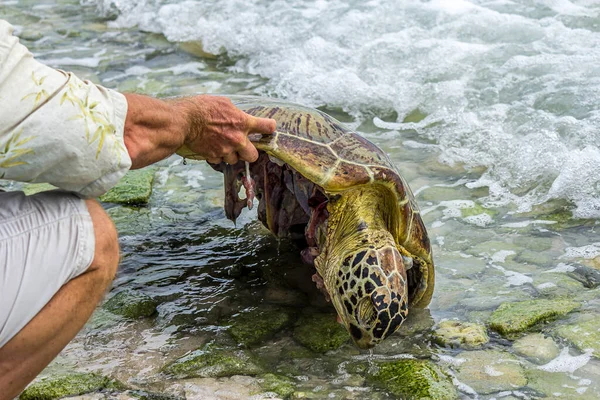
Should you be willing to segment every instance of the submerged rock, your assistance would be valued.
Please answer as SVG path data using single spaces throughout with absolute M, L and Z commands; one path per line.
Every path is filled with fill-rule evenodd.
M 429 361 L 410 359 L 401 359 L 390 362 L 383 362 L 377 363 L 377 368 L 373 371 L 368 372 L 368 381 L 382 387 L 393 394 L 402 398 L 427 399 L 437 399 L 441 400 L 458 398 L 458 394 L 449 376 L 436 365 Z
M 494 350 L 484 351 L 479 351 L 465 352 L 461 353 L 456 358 L 462 360 L 457 372 L 457 378 L 463 383 L 469 386 L 480 394 L 487 394 L 507 390 L 513 390 L 525 386 L 527 382 L 524 371 L 518 359 L 509 353 Z
M 252 376 L 260 374 L 263 370 L 256 358 L 250 354 L 242 350 L 233 349 L 220 347 L 211 343 L 167 365 L 163 368 L 163 372 L 174 375 L 179 378 L 204 377 L 226 377 L 236 375 L 245 375 Z
M 581 351 L 585 351 L 588 349 L 593 349 L 593 354 L 596 358 L 600 358 L 600 316 L 590 316 L 591 318 L 559 326 L 556 330 L 557 335 L 570 342 Z
M 152 186 L 154 179 L 155 168 L 146 168 L 142 169 L 129 171 L 119 182 L 119 183 L 98 199 L 103 202 L 133 205 L 143 205 L 147 204 L 152 192 Z
M 54 399 L 94 392 L 105 389 L 125 389 L 124 385 L 116 380 L 103 376 L 91 373 L 73 373 L 44 378 L 34 382 L 27 387 L 18 398 L 24 400 L 37 400 Z
M 291 379 L 285 376 L 281 375 L 269 374 L 265 374 L 259 381 L 261 388 L 267 392 L 275 393 L 285 399 L 289 398 L 295 391 L 295 382 Z
M 230 322 L 229 333 L 237 342 L 246 346 L 252 346 L 261 343 L 292 323 L 293 319 L 290 313 L 278 309 L 262 308 L 258 308 L 250 311 L 241 313 L 233 317 Z
M 150 297 L 142 293 L 130 290 L 125 290 L 110 298 L 103 306 L 107 310 L 111 312 L 128 318 L 135 319 L 146 317 L 149 317 L 155 314 L 158 303 Z
M 550 338 L 538 333 L 527 335 L 517 340 L 513 344 L 513 348 L 516 354 L 520 355 L 527 358 L 531 361 L 537 364 L 544 364 L 555 358 L 559 353 L 560 351 L 556 343 Z
M 555 300 L 538 299 L 511 303 L 503 303 L 492 314 L 488 322 L 490 328 L 505 336 L 525 331 L 537 324 L 542 322 L 546 322 L 566 314 L 579 306 L 579 304 L 568 300 Z
M 482 325 L 466 322 L 446 320 L 439 323 L 438 327 L 434 332 L 434 338 L 435 342 L 442 346 L 453 347 L 473 348 L 481 346 L 489 341 L 486 328 Z
M 316 314 L 304 315 L 301 316 L 293 333 L 294 339 L 306 347 L 317 353 L 324 353 L 330 350 L 334 350 L 338 348 L 348 341 L 349 335 L 345 328 L 337 322 L 335 314 L 315 313 Z

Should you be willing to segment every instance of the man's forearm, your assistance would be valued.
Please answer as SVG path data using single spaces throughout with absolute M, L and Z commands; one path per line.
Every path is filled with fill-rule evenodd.
M 189 122 L 185 113 L 176 101 L 165 101 L 145 96 L 134 94 L 125 94 L 128 104 L 128 109 L 124 131 L 124 141 L 132 161 L 132 169 L 141 168 L 161 160 L 171 155 L 184 144 L 189 128 Z

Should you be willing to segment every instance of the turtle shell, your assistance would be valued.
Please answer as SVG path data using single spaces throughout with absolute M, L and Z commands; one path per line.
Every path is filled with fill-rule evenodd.
M 395 210 L 390 210 L 394 215 L 395 224 L 389 228 L 397 243 L 408 251 L 412 256 L 416 256 L 425 262 L 417 262 L 419 267 L 408 269 L 409 301 L 411 306 L 424 307 L 430 303 L 434 285 L 434 270 L 430 243 L 414 197 L 408 185 L 385 153 L 375 145 L 330 116 L 318 110 L 279 100 L 252 96 L 231 96 L 230 98 L 237 107 L 249 114 L 259 117 L 272 118 L 277 121 L 276 132 L 272 135 L 262 135 L 254 134 L 249 136 L 257 148 L 282 161 L 324 190 L 328 194 L 335 194 L 360 185 L 380 185 L 388 190 L 382 191 L 393 200 L 388 204 L 396 204 Z

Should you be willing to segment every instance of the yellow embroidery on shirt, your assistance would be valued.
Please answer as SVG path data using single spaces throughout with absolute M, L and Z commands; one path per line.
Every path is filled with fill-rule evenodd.
M 22 101 L 30 97 L 34 97 L 34 107 L 38 105 L 39 102 L 48 98 L 48 93 L 42 86 L 47 76 L 44 76 L 38 79 L 36 77 L 33 71 L 31 77 L 34 83 L 38 88 L 37 92 L 30 93 L 24 96 L 21 100 Z
M 0 168 L 8 168 L 28 164 L 28 162 L 16 159 L 22 156 L 29 154 L 35 154 L 32 148 L 22 147 L 36 136 L 31 136 L 21 139 L 21 135 L 23 132 L 23 128 L 17 133 L 9 134 L 9 139 L 3 147 L 0 147 Z
M 76 79 L 71 79 L 68 84 L 66 89 L 60 100 L 61 105 L 67 101 L 77 108 L 79 108 L 80 113 L 70 118 L 71 120 L 78 119 L 83 119 L 85 123 L 85 133 L 88 144 L 91 145 L 97 142 L 96 158 L 97 160 L 104 146 L 107 136 L 112 135 L 116 135 L 116 128 L 110 121 L 107 113 L 100 111 L 97 107 L 100 102 L 90 101 L 89 92 L 84 99 L 76 95 L 76 91 L 84 89 L 84 84 L 80 81 Z M 112 140 L 113 144 L 111 150 L 120 162 L 123 147 L 119 140 Z

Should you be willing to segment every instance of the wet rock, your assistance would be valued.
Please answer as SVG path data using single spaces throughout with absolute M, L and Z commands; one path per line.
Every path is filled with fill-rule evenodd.
M 349 340 L 349 335 L 345 328 L 337 322 L 335 314 L 317 313 L 301 316 L 297 323 L 293 333 L 294 339 L 306 347 L 317 353 L 324 353 L 328 351 L 337 349 Z
M 436 343 L 442 346 L 453 347 L 476 348 L 490 341 L 485 327 L 481 325 L 473 323 L 447 320 L 439 323 L 438 327 L 435 331 L 433 336 Z
M 295 391 L 295 382 L 291 379 L 283 375 L 265 374 L 259 381 L 261 388 L 267 392 L 275 393 L 285 399 L 289 398 Z
M 163 368 L 163 372 L 173 375 L 179 378 L 201 377 L 205 378 L 226 377 L 236 375 L 243 375 L 252 376 L 260 374 L 263 370 L 258 360 L 251 354 L 242 350 L 221 347 L 212 343 L 209 343 L 201 348 L 167 365 Z
M 565 324 L 560 326 L 556 329 L 556 333 L 562 338 L 567 340 L 570 342 L 581 351 L 592 349 L 595 357 L 600 358 L 600 316 L 594 315 L 587 315 L 585 319 L 582 319 L 573 323 Z
M 585 287 L 589 289 L 593 289 L 600 286 L 600 271 L 594 268 L 592 268 L 582 265 L 574 265 L 573 270 L 568 272 L 568 276 L 578 281 Z
M 536 368 L 526 370 L 526 377 L 528 381 L 528 387 L 552 399 L 566 399 L 589 400 L 598 400 L 598 393 L 590 389 L 589 384 L 586 380 L 574 375 L 561 372 L 552 372 L 544 371 Z
M 23 391 L 19 398 L 22 400 L 34 400 L 54 399 L 94 392 L 107 389 L 125 389 L 124 385 L 116 380 L 103 376 L 91 373 L 73 373 L 43 378 L 32 383 Z
M 517 340 L 513 344 L 513 348 L 516 354 L 524 357 L 537 364 L 544 364 L 557 357 L 560 351 L 555 342 L 550 338 L 538 333 L 527 335 Z
M 402 398 L 429 399 L 457 399 L 458 395 L 450 377 L 436 365 L 428 361 L 411 359 L 401 359 L 390 362 L 383 362 L 377 363 L 377 369 L 368 371 L 367 378 L 369 382 L 380 386 L 393 394 Z
M 549 250 L 553 247 L 553 237 L 540 237 L 520 235 L 518 241 L 519 246 L 527 248 L 529 250 L 540 253 Z
M 481 351 L 463 352 L 456 358 L 462 361 L 457 371 L 457 378 L 463 383 L 469 386 L 480 394 L 487 394 L 507 390 L 513 390 L 525 386 L 527 382 L 524 371 L 516 357 L 508 353 L 492 350 L 487 351 Z
M 111 312 L 128 318 L 135 319 L 149 317 L 155 314 L 158 303 L 150 297 L 142 293 L 130 290 L 125 290 L 110 298 L 103 306 L 107 310 Z
M 147 204 L 152 192 L 152 186 L 154 179 L 155 168 L 146 168 L 142 169 L 129 171 L 119 182 L 119 183 L 105 194 L 98 199 L 103 202 L 133 205 L 143 205 Z
M 261 343 L 293 322 L 293 316 L 288 312 L 273 308 L 259 308 L 238 314 L 231 319 L 230 324 L 229 333 L 237 342 L 246 346 L 252 346 Z
M 511 303 L 504 303 L 493 312 L 488 322 L 490 328 L 505 336 L 525 331 L 537 324 L 542 322 L 546 322 L 568 313 L 579 306 L 579 304 L 568 300 L 555 300 L 538 299 Z

